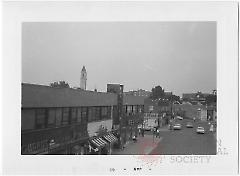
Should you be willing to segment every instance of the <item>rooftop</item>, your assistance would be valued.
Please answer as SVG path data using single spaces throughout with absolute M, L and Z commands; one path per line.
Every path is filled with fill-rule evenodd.
M 44 85 L 38 85 L 34 84 L 22 83 L 22 107 L 24 108 L 57 107 L 68 107 L 91 106 L 108 106 L 117 105 L 117 95 L 113 93 L 102 92 L 88 91 L 79 89 L 67 88 L 57 88 Z M 123 98 L 123 104 L 130 105 L 143 105 L 145 97 L 129 95 L 125 95 Z

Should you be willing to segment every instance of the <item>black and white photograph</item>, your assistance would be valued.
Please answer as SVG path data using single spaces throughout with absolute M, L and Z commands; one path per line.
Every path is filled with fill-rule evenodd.
M 21 154 L 108 155 L 191 155 L 195 154 L 206 155 L 216 155 L 217 109 L 216 68 L 216 22 L 73 22 L 69 23 L 53 22 L 27 22 L 22 24 L 22 96 L 21 119 Z
M 4 175 L 53 175 L 169 175 L 234 174 L 239 173 L 239 89 L 238 30 L 238 2 L 206 2 L 114 1 L 34 1 L 3 1 L 2 82 L 2 117 L 0 121 L 2 125 L 1 166 Z

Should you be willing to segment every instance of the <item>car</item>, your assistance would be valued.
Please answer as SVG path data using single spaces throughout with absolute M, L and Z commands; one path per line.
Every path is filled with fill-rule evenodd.
M 151 131 L 152 128 L 149 126 L 145 126 L 144 129 L 146 131 Z
M 196 132 L 200 134 L 204 134 L 205 132 L 204 127 L 197 127 Z
M 187 128 L 193 128 L 193 124 L 190 122 L 189 121 L 186 125 Z
M 183 118 L 179 116 L 177 116 L 176 119 L 183 120 Z
M 175 124 L 173 127 L 174 130 L 180 130 L 181 128 L 181 124 Z

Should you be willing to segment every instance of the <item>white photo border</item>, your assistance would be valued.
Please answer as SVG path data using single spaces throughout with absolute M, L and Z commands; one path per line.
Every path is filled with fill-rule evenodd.
M 3 114 L 2 119 L 3 155 L 3 170 L 4 174 L 114 174 L 171 174 L 233 174 L 238 172 L 238 129 L 239 125 L 238 116 L 238 2 L 143 2 L 145 1 L 137 2 L 103 2 L 99 1 L 95 2 L 64 2 L 44 1 L 42 2 L 3 2 L 3 59 L 2 63 L 3 83 L 2 87 L 3 93 Z M 77 155 L 39 155 L 35 156 L 31 155 L 21 155 L 21 73 L 21 34 L 22 22 L 84 22 L 109 21 L 120 22 L 173 21 L 216 21 L 217 25 L 217 91 L 218 95 L 217 100 L 217 122 L 218 126 L 217 135 L 218 140 L 222 142 L 217 145 L 217 150 L 226 148 L 227 153 L 220 155 L 211 155 L 209 163 L 171 163 L 171 157 L 177 155 L 165 155 L 162 163 L 158 163 L 155 165 L 148 166 L 138 162 L 136 158 L 130 155 L 120 156 L 109 155 L 105 156 Z M 143 168 L 139 171 L 135 171 L 134 168 Z

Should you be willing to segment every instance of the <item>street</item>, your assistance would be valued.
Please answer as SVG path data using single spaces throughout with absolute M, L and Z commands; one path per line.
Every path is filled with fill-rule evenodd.
M 184 120 L 176 122 L 182 124 L 182 130 L 162 131 L 160 135 L 162 138 L 161 142 L 158 145 L 150 154 L 155 154 L 155 155 L 159 154 L 170 155 L 174 154 L 177 155 L 214 155 L 216 154 L 216 132 L 209 132 L 209 128 L 210 128 L 207 122 L 192 122 L 192 120 L 188 120 L 184 119 Z M 196 133 L 196 129 L 199 125 L 205 128 L 205 134 L 198 134 Z M 193 128 L 186 128 L 186 123 L 189 121 L 193 123 Z
M 209 132 L 209 127 L 208 122 L 194 122 L 191 120 L 183 119 L 185 120 L 178 120 L 176 123 L 182 124 L 182 130 L 168 130 L 166 127 L 160 130 L 160 138 L 153 137 L 152 132 L 150 131 L 146 132 L 145 137 L 138 137 L 138 142 L 134 143 L 129 143 L 123 151 L 119 151 L 112 154 L 137 154 L 141 155 L 145 154 L 160 155 L 158 154 L 165 155 L 216 155 L 216 132 Z M 205 134 L 197 134 L 195 129 L 199 126 L 205 127 Z M 186 122 L 193 122 L 193 128 L 186 128 Z M 143 152 L 147 150 L 149 152 Z

